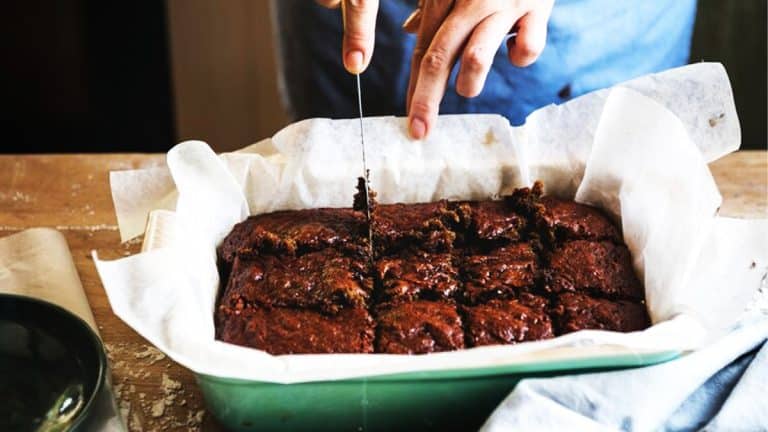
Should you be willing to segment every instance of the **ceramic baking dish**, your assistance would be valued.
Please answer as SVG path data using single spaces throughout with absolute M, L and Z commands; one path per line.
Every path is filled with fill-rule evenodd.
M 621 346 L 599 345 L 600 346 L 561 347 L 516 356 L 514 361 L 498 367 L 415 372 L 400 374 L 371 376 L 352 379 L 286 384 L 235 379 L 202 374 L 195 374 L 209 410 L 226 428 L 237 431 L 294 430 L 318 431 L 323 430 L 380 431 L 401 430 L 476 430 L 521 379 L 643 366 L 667 361 L 679 356 L 682 352 L 673 350 L 634 350 Z M 145 233 L 142 251 L 158 248 L 173 241 L 173 212 L 158 210 L 151 212 Z
M 520 379 L 643 366 L 670 360 L 680 355 L 678 351 L 661 351 L 629 352 L 623 348 L 603 347 L 597 348 L 564 348 L 522 357 L 520 361 L 502 367 L 409 373 L 385 376 L 376 376 L 345 380 L 291 384 L 279 384 L 223 378 L 201 374 L 196 375 L 209 410 L 228 429 L 240 431 L 288 430 L 295 431 L 343 430 L 356 431 L 431 430 L 477 430 L 494 409 L 514 387 Z

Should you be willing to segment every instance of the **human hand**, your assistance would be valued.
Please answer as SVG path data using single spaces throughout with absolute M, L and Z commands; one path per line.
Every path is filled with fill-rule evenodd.
M 329 8 L 337 8 L 341 5 L 342 11 L 344 32 L 342 50 L 343 63 L 347 71 L 353 74 L 362 73 L 367 67 L 373 54 L 376 19 L 378 8 L 378 0 L 315 0 L 319 5 Z
M 507 41 L 509 61 L 515 66 L 524 67 L 534 62 L 543 50 L 546 41 L 547 25 L 554 0 L 420 0 L 419 7 L 403 24 L 405 30 L 418 35 L 412 58 L 407 100 L 410 135 L 416 139 L 424 139 L 436 121 L 440 102 L 444 94 L 451 71 L 456 62 L 460 60 L 460 67 L 456 83 L 456 92 L 463 96 L 472 98 L 480 93 L 498 47 L 514 27 L 517 35 Z

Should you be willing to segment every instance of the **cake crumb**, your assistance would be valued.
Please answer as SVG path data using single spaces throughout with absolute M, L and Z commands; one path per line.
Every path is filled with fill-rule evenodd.
M 719 113 L 708 120 L 709 125 L 714 128 L 716 126 L 725 118 L 725 113 Z
M 194 428 L 198 427 L 202 424 L 205 414 L 205 410 L 198 410 L 193 414 L 191 411 L 187 413 L 187 426 Z
M 123 419 L 127 419 L 130 413 L 131 409 L 131 404 L 129 401 L 121 400 L 119 403 L 119 410 L 121 415 Z
M 163 373 L 162 376 L 162 386 L 164 391 L 169 391 L 181 389 L 182 385 L 179 381 L 172 379 L 165 373 Z
M 148 359 L 148 364 L 151 365 L 161 360 L 165 359 L 166 355 L 154 347 L 145 345 L 143 350 L 135 353 L 134 356 L 137 359 Z
M 168 369 L 153 369 L 152 364 L 165 360 L 153 367 L 160 368 L 163 364 L 169 369 L 171 362 L 166 359 L 166 355 L 153 346 L 144 343 L 126 342 L 104 344 L 110 360 L 110 365 L 113 375 L 113 391 L 118 402 L 123 423 L 129 431 L 192 430 L 200 430 L 204 416 L 203 407 L 193 391 L 187 390 L 180 378 Z M 152 391 L 147 391 L 145 386 L 151 386 Z
M 131 415 L 131 419 L 128 426 L 130 431 L 143 432 L 143 425 L 139 416 L 137 412 L 135 412 Z
M 486 134 L 485 136 L 484 145 L 488 146 L 492 146 L 494 144 L 498 143 L 498 140 L 492 130 L 489 129 Z
M 164 399 L 159 399 L 154 402 L 153 403 L 151 407 L 151 414 L 153 418 L 158 418 L 163 416 L 165 409 L 165 403 Z

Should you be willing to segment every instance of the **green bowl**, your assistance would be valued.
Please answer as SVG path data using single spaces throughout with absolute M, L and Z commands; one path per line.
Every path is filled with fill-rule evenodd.
M 413 430 L 476 430 L 521 379 L 644 366 L 670 360 L 680 355 L 679 351 L 661 351 L 645 353 L 608 355 L 560 360 L 534 361 L 501 367 L 412 373 L 333 381 L 292 384 L 280 384 L 223 378 L 201 374 L 196 377 L 210 411 L 228 429 L 238 431 L 304 430 L 311 431 L 331 430 L 368 431 Z
M 4 396 L 0 409 L 0 431 L 91 431 L 97 426 L 95 416 L 91 415 L 95 407 L 108 396 L 106 356 L 101 341 L 89 325 L 72 313 L 51 303 L 28 297 L 0 293 L 0 395 Z

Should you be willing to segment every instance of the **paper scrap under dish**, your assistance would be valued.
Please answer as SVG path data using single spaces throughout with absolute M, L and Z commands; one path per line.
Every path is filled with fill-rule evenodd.
M 55 304 L 75 314 L 88 323 L 95 333 L 99 333 L 83 288 L 65 238 L 59 231 L 47 228 L 32 228 L 0 239 L 0 292 L 21 295 L 41 299 Z
M 324 206 L 349 208 L 360 163 L 356 137 L 359 132 L 356 121 L 316 119 L 293 124 L 273 137 L 265 155 L 247 152 L 217 156 L 203 142 L 183 142 L 169 153 L 169 169 L 179 193 L 176 215 L 178 243 L 115 261 L 95 261 L 115 313 L 176 361 L 198 373 L 271 382 L 292 383 L 416 371 L 507 365 L 558 347 L 624 346 L 634 350 L 692 350 L 734 323 L 750 295 L 757 289 L 761 269 L 768 267 L 768 252 L 749 233 L 751 228 L 766 229 L 766 221 L 748 221 L 749 229 L 736 221 L 721 222 L 715 215 L 721 200 L 699 147 L 690 140 L 698 126 L 684 123 L 675 114 L 654 100 L 626 87 L 610 90 L 603 103 L 592 106 L 597 121 L 586 153 L 579 154 L 584 163 L 549 165 L 549 174 L 564 179 L 579 179 L 571 188 L 556 188 L 561 194 L 601 205 L 619 218 L 639 274 L 645 279 L 650 311 L 656 324 L 645 331 L 627 334 L 586 330 L 544 341 L 417 356 L 373 354 L 295 355 L 279 356 L 214 340 L 213 317 L 218 281 L 214 250 L 234 223 L 248 214 L 280 209 Z M 407 140 L 404 118 L 367 118 L 366 131 L 374 131 L 367 149 L 373 184 L 383 202 L 408 202 L 491 197 L 529 183 L 539 159 L 531 159 L 532 132 L 510 127 L 501 116 L 441 116 L 433 134 L 422 143 Z M 704 248 L 730 240 L 751 244 L 723 263 Z M 558 123 L 556 116 L 548 127 L 565 137 L 575 125 Z M 730 296 L 723 296 L 723 274 L 742 283 L 728 287 Z M 573 141 L 573 149 L 565 142 L 559 147 L 569 155 L 584 143 Z M 730 148 L 737 136 L 723 136 L 723 148 Z

